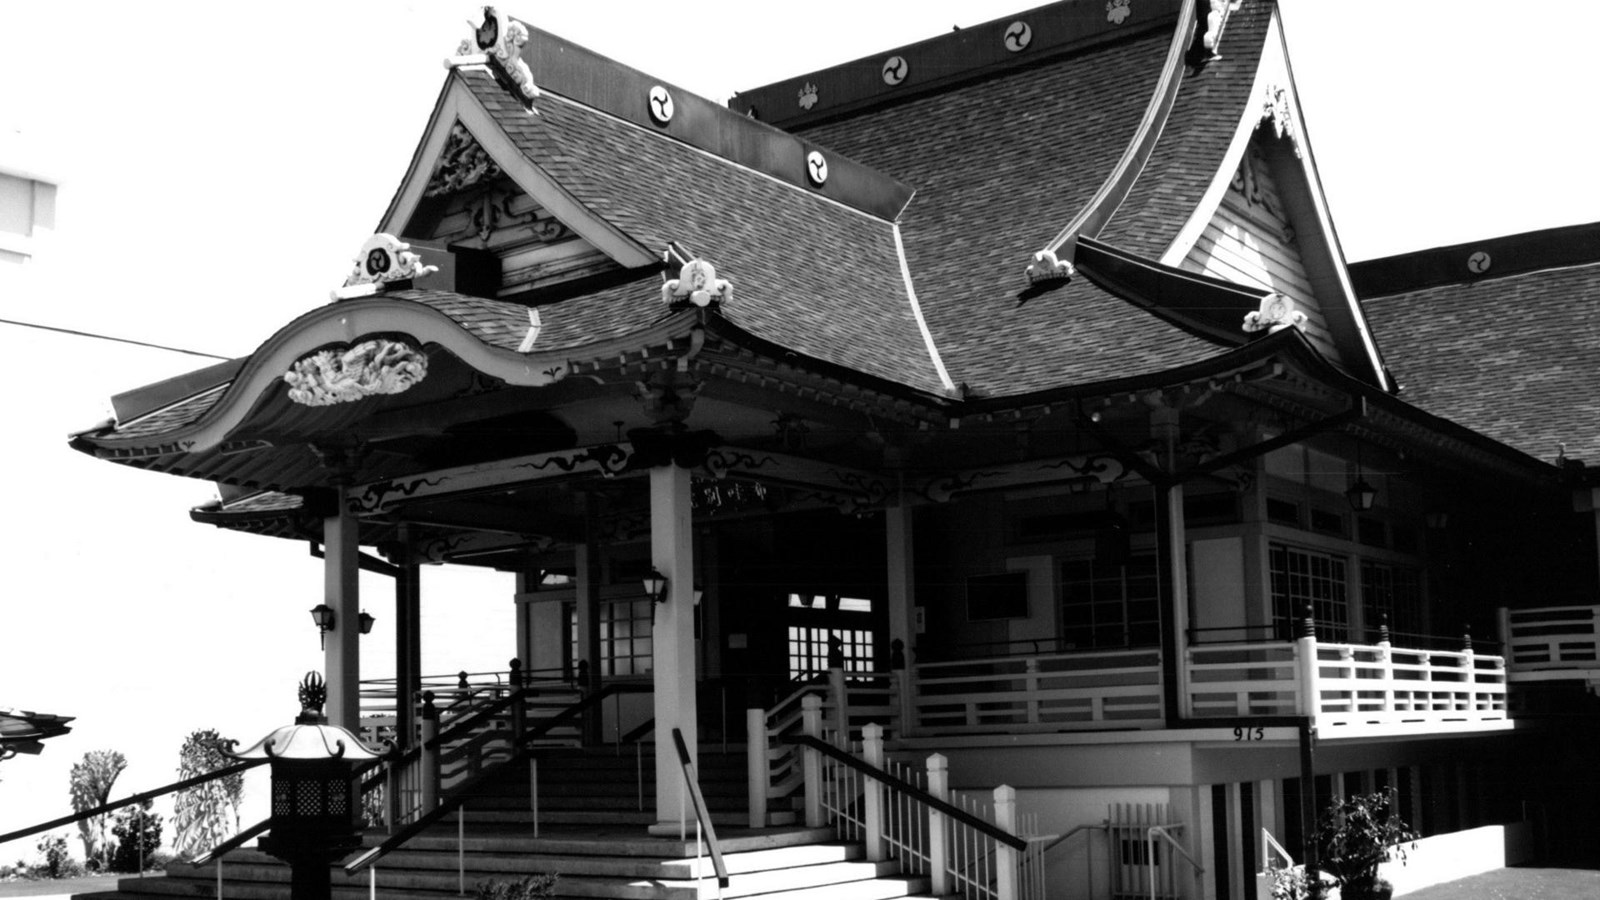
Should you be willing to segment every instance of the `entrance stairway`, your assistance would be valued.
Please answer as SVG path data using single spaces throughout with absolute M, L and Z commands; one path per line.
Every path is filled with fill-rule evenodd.
M 731 883 L 719 892 L 709 856 L 698 859 L 692 812 L 685 838 L 650 836 L 646 829 L 655 815 L 639 810 L 639 773 L 643 770 L 645 806 L 653 805 L 653 757 L 625 751 L 556 751 L 542 757 L 538 767 L 540 791 L 537 825 L 527 789 L 527 771 L 511 774 L 495 792 L 466 800 L 464 814 L 448 818 L 376 863 L 376 897 L 435 900 L 472 893 L 483 880 L 516 880 L 534 873 L 557 873 L 554 897 L 630 900 L 694 900 L 717 897 L 758 897 L 764 900 L 889 900 L 925 895 L 928 879 L 896 876 L 894 863 L 865 862 L 861 846 L 838 841 L 830 828 L 779 827 L 751 830 L 746 824 L 743 755 L 703 753 L 698 775 L 719 835 Z M 179 861 L 168 866 L 166 877 L 124 878 L 115 891 L 78 895 L 81 900 L 162 900 L 217 897 L 217 864 L 194 867 Z M 288 900 L 289 867 L 253 847 L 229 852 L 222 862 L 222 896 L 228 900 Z M 369 894 L 369 871 L 350 876 L 335 866 L 332 877 L 334 900 L 360 900 Z M 376 829 L 365 836 L 365 846 L 377 846 L 387 835 Z

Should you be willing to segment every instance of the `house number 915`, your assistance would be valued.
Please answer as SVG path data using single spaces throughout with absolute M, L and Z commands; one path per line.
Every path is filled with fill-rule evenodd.
M 1234 727 L 1233 732 L 1235 741 L 1259 741 L 1264 740 L 1264 727 L 1243 728 L 1239 727 Z

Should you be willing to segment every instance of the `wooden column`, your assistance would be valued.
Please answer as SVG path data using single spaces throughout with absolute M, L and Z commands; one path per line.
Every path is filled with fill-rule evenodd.
M 667 602 L 655 605 L 653 626 L 654 732 L 656 744 L 656 824 L 651 831 L 677 835 L 681 817 L 693 818 L 672 736 L 673 728 L 681 729 L 689 755 L 699 766 L 694 635 L 694 579 L 690 471 L 671 463 L 650 470 L 651 558 L 653 566 L 669 580 Z
M 325 575 L 324 601 L 335 613 L 334 627 L 324 636 L 325 678 L 328 690 L 327 715 L 330 723 L 357 732 L 359 728 L 359 686 L 360 676 L 359 653 L 359 521 L 348 512 L 343 491 L 339 491 L 336 513 L 325 518 L 323 524 Z
M 902 641 L 908 668 L 911 663 L 911 655 L 915 636 L 913 630 L 914 583 L 912 510 L 902 496 L 897 503 L 885 510 L 885 524 L 887 551 L 888 625 L 891 644 L 896 640 Z
M 399 529 L 402 552 L 395 578 L 395 662 L 397 729 L 400 745 L 407 749 L 415 745 L 417 721 L 416 711 L 421 699 L 417 696 L 421 686 L 420 569 L 413 554 L 407 527 L 402 524 Z

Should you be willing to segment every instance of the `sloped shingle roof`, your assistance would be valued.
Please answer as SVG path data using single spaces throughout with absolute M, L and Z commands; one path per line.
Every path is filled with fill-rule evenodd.
M 1585 265 L 1427 287 L 1363 300 L 1366 313 L 1385 349 L 1389 364 L 1402 388 L 1402 397 L 1419 408 L 1472 429 L 1539 459 L 1553 461 L 1564 443 L 1567 456 L 1600 466 L 1600 309 L 1600 261 Z
M 662 250 L 671 240 L 711 263 L 734 284 L 734 300 L 721 311 L 733 323 L 759 337 L 799 353 L 934 394 L 943 388 L 918 328 L 900 270 L 893 225 L 581 105 L 547 94 L 530 114 L 483 70 L 460 70 L 474 94 L 529 159 L 590 210 L 646 247 Z M 639 302 L 654 315 L 661 311 L 658 284 L 649 300 L 636 290 L 604 292 L 557 304 L 557 309 Z
M 912 184 L 918 190 L 901 221 L 914 277 L 932 332 L 954 379 L 988 395 L 1017 394 L 1185 364 L 1219 352 L 1218 345 L 1162 322 L 1081 278 L 1065 288 L 1019 304 L 1027 261 L 1092 197 L 1135 132 L 1161 71 L 1172 34 L 1159 29 L 1083 54 L 828 123 L 805 132 L 807 136 Z M 1236 114 L 1225 128 L 1231 137 Z

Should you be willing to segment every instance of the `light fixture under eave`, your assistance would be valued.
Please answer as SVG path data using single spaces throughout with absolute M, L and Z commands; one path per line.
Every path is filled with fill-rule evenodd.
M 1356 479 L 1344 492 L 1352 510 L 1359 512 L 1370 510 L 1374 504 L 1377 492 L 1375 488 L 1363 478 L 1361 452 L 1361 446 L 1358 441 L 1357 448 L 1357 460 Z
M 1376 489 L 1362 478 L 1358 477 L 1356 481 L 1345 491 L 1345 495 L 1352 509 L 1356 511 L 1366 511 L 1372 508 L 1377 493 Z
M 375 617 L 371 615 L 364 610 L 359 613 L 358 624 L 360 634 L 365 635 L 370 633 L 375 623 Z
M 325 650 L 325 637 L 328 632 L 333 629 L 336 621 L 335 611 L 325 603 L 320 603 L 309 611 L 319 631 L 319 643 Z
M 648 575 L 642 579 L 642 585 L 647 596 L 656 604 L 663 604 L 667 601 L 669 586 L 669 580 L 657 570 L 652 569 Z

